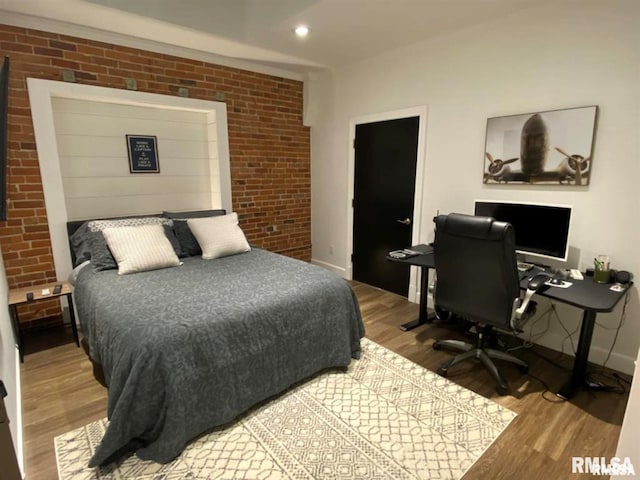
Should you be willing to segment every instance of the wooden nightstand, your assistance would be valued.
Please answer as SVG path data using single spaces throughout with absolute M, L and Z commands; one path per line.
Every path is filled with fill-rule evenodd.
M 9 305 L 14 331 L 15 338 L 18 346 L 21 362 L 24 362 L 24 358 L 22 335 L 20 329 L 17 305 L 25 304 L 58 297 L 65 296 L 67 300 L 74 339 L 77 346 L 79 346 L 79 340 L 73 303 L 73 296 L 71 285 L 65 281 L 52 282 L 54 283 L 35 285 L 21 288 L 11 289 L 9 292 Z M 54 289 L 57 284 L 62 286 L 60 293 L 54 294 Z M 29 300 L 27 297 L 28 292 L 33 294 L 33 299 Z M 49 290 L 49 294 L 42 294 L 45 289 Z

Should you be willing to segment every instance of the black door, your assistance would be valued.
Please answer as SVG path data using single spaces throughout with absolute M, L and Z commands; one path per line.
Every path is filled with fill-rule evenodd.
M 391 250 L 405 248 L 411 246 L 418 138 L 419 116 L 356 125 L 354 189 L 353 260 L 353 279 L 379 288 L 406 296 L 409 284 L 409 267 L 385 260 L 385 256 Z

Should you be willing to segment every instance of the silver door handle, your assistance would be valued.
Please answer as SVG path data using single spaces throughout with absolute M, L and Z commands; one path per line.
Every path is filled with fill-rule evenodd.
M 411 225 L 411 219 L 409 218 L 407 218 L 403 220 L 396 220 L 397 222 L 402 224 L 405 225 Z

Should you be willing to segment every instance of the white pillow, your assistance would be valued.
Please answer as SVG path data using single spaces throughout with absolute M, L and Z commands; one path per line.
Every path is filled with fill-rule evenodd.
M 118 273 L 122 275 L 180 265 L 180 262 L 170 242 L 166 236 L 162 225 L 142 225 L 140 226 L 108 227 L 103 229 L 102 233 L 109 248 L 118 265 Z
M 202 259 L 212 259 L 245 252 L 249 251 L 250 247 L 242 230 L 239 226 L 238 221 L 237 213 L 234 212 L 230 214 L 212 217 L 198 218 L 193 218 L 186 220 L 191 231 L 198 242 L 203 253 Z

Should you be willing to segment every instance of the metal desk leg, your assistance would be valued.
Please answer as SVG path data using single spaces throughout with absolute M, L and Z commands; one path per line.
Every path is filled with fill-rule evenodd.
M 403 331 L 408 331 L 421 325 L 429 323 L 433 320 L 433 316 L 429 315 L 427 307 L 428 299 L 429 272 L 429 267 L 421 267 L 420 303 L 419 310 L 419 318 L 401 325 L 400 328 Z
M 588 357 L 595 324 L 596 312 L 585 310 L 583 314 L 582 324 L 580 334 L 578 347 L 571 376 L 568 382 L 558 391 L 557 396 L 564 399 L 568 399 L 574 396 L 580 388 L 584 386 L 586 377 Z
M 23 343 L 22 339 L 22 335 L 20 330 L 18 313 L 17 309 L 17 305 L 10 305 L 10 314 L 12 322 L 14 337 L 19 352 L 20 362 L 23 363 L 24 361 Z
M 69 293 L 67 296 L 66 295 L 69 309 L 70 318 L 72 329 L 73 334 L 75 342 L 78 347 L 80 346 L 74 310 L 72 293 Z

